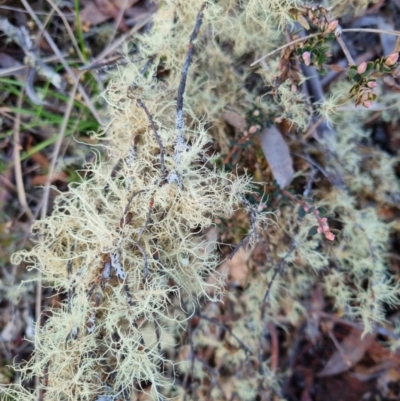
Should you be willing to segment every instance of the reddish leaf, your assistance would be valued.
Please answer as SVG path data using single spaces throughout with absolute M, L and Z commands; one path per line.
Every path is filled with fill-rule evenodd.
M 348 336 L 340 343 L 340 348 L 331 357 L 322 371 L 317 374 L 317 377 L 324 377 L 336 375 L 344 372 L 348 370 L 358 363 L 363 358 L 366 351 L 370 346 L 374 340 L 374 336 L 370 334 L 365 335 L 364 338 L 361 338 L 361 332 L 355 329 L 352 329 Z
M 122 8 L 128 9 L 133 5 L 139 1 L 137 0 L 95 0 L 86 4 L 86 5 L 81 11 L 80 15 L 81 21 L 83 25 L 97 25 L 103 23 L 112 18 L 117 18 Z

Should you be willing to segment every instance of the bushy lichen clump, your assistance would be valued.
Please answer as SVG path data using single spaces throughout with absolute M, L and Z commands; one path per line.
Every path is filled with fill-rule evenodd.
M 40 240 L 32 252 L 22 252 L 14 256 L 13 263 L 24 261 L 42 272 L 44 281 L 54 289 L 66 295 L 66 299 L 59 309 L 54 309 L 44 326 L 37 329 L 34 359 L 21 368 L 23 379 L 42 378 L 35 394 L 26 395 L 26 399 L 67 400 L 92 400 L 97 396 L 108 399 L 129 394 L 144 381 L 153 383 L 152 392 L 159 397 L 163 383 L 160 368 L 164 361 L 160 351 L 161 332 L 159 322 L 166 319 L 180 323 L 175 316 L 168 316 L 167 307 L 173 294 L 191 303 L 203 295 L 210 297 L 206 277 L 214 274 L 218 259 L 208 243 L 204 252 L 205 241 L 199 233 L 211 224 L 216 216 L 229 217 L 250 187 L 248 178 L 236 178 L 212 167 L 206 148 L 209 138 L 204 128 L 191 111 L 189 103 L 185 105 L 188 127 L 183 129 L 183 139 L 176 129 L 176 104 L 173 91 L 164 83 L 158 83 L 152 78 L 158 65 L 154 62 L 144 77 L 140 70 L 144 66 L 131 64 L 122 68 L 111 81 L 105 96 L 109 106 L 110 123 L 105 129 L 107 139 L 102 142 L 109 157 L 88 167 L 87 178 L 57 198 L 53 214 L 45 220 L 36 222 L 32 228 Z M 183 65 L 185 51 L 177 45 L 175 53 L 183 55 L 175 60 Z M 213 292 L 216 297 L 220 287 L 218 277 Z

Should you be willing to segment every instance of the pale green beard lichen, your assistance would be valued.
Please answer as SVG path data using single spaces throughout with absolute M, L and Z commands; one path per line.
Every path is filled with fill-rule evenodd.
M 241 197 L 249 188 L 247 178 L 235 179 L 222 172 L 210 169 L 206 164 L 210 160 L 204 149 L 209 137 L 198 121 L 196 130 L 185 130 L 185 140 L 191 145 L 183 155 L 178 169 L 173 157 L 176 134 L 174 127 L 174 103 L 166 101 L 161 88 L 144 81 L 129 98 L 122 92 L 128 85 L 123 78 L 113 80 L 108 90 L 111 122 L 107 128 L 109 139 L 106 147 L 110 157 L 108 162 L 101 162 L 90 169 L 90 178 L 57 198 L 53 214 L 47 220 L 35 222 L 33 230 L 42 239 L 32 252 L 22 252 L 14 257 L 14 263 L 26 262 L 42 271 L 44 279 L 57 291 L 73 293 L 71 305 L 63 304 L 38 331 L 35 343 L 36 356 L 22 371 L 24 377 L 41 376 L 44 368 L 48 369 L 48 383 L 46 387 L 46 400 L 92 399 L 93 395 L 102 395 L 110 385 L 112 395 L 130 392 L 134 381 L 152 381 L 154 393 L 163 382 L 157 368 L 164 362 L 157 351 L 157 339 L 143 334 L 141 327 L 162 318 L 175 319 L 166 315 L 169 298 L 173 293 L 188 300 L 204 295 L 209 297 L 205 278 L 215 272 L 218 261 L 214 253 L 203 253 L 203 238 L 195 233 L 211 225 L 215 216 L 228 217 L 232 214 Z M 176 168 L 181 182 L 160 185 L 160 150 L 145 114 L 135 103 L 139 92 L 153 117 L 165 149 L 165 168 L 167 172 Z M 118 160 L 122 160 L 114 175 L 113 170 Z M 94 286 L 93 295 L 89 297 L 88 293 Z M 152 218 L 148 221 L 150 206 Z M 136 191 L 141 191 L 130 201 Z

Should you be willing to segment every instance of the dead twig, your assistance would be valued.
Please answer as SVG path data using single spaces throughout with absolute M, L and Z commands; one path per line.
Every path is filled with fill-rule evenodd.
M 67 104 L 62 122 L 58 135 L 57 141 L 55 145 L 49 170 L 44 191 L 43 200 L 41 208 L 41 218 L 42 220 L 46 218 L 47 213 L 49 196 L 50 192 L 50 186 L 60 151 L 69 120 L 72 110 L 75 98 L 75 96 L 78 86 L 78 82 L 75 83 L 69 95 L 69 99 Z
M 154 133 L 155 138 L 159 146 L 160 150 L 160 167 L 161 171 L 160 175 L 161 177 L 160 186 L 164 183 L 166 176 L 164 159 L 165 155 L 165 148 L 159 135 L 155 124 L 153 118 L 144 102 L 140 99 L 138 99 L 137 102 L 138 106 L 141 107 L 144 111 L 150 123 L 152 129 Z
M 47 0 L 47 1 L 59 16 L 63 22 L 64 25 L 67 31 L 72 44 L 79 58 L 82 63 L 85 63 L 85 58 L 80 49 L 74 33 L 68 21 L 65 16 L 65 15 L 59 8 L 57 4 L 55 4 L 53 0 Z
M 111 44 L 107 47 L 97 56 L 95 58 L 89 65 L 82 66 L 80 69 L 81 71 L 93 69 L 98 68 L 95 66 L 99 65 L 106 56 L 117 49 L 120 46 L 128 40 L 128 38 L 138 31 L 143 27 L 151 20 L 153 13 L 157 10 L 158 6 L 153 10 L 128 32 L 126 34 L 122 35 Z
M 335 31 L 335 36 L 337 41 L 342 49 L 343 52 L 350 66 L 355 65 L 355 62 L 350 52 L 341 35 L 342 35 L 343 30 L 338 26 L 336 30 Z
M 34 217 L 28 205 L 23 181 L 23 176 L 21 167 L 20 150 L 20 129 L 21 117 L 20 113 L 17 113 L 15 119 L 13 129 L 14 150 L 13 154 L 14 160 L 14 171 L 18 195 L 18 199 L 24 211 L 27 215 L 30 220 L 34 220 Z M 18 109 L 22 108 L 23 96 L 24 91 L 22 89 L 18 98 L 17 105 Z
M 246 346 L 246 345 L 240 338 L 235 335 L 229 327 L 207 316 L 202 314 L 198 311 L 197 310 L 196 315 L 196 316 L 211 323 L 229 333 L 240 345 L 245 351 L 248 355 L 253 355 L 253 353 L 250 348 Z
M 67 265 L 67 276 L 69 280 L 70 280 L 72 273 L 72 255 L 74 251 L 75 247 L 75 244 L 73 244 L 70 252 L 71 254 L 71 258 L 68 260 Z M 73 290 L 70 288 L 68 289 L 67 298 L 68 312 L 71 313 L 72 307 L 72 296 Z
M 49 363 L 46 363 L 43 368 L 43 374 L 42 383 L 43 389 L 42 387 L 39 391 L 38 397 L 38 401 L 44 401 L 44 399 L 46 392 L 46 388 L 48 385 L 48 377 L 49 377 L 48 373 Z
M 203 3 L 199 12 L 197 16 L 195 26 L 191 35 L 189 43 L 188 50 L 184 64 L 182 69 L 180 82 L 178 90 L 177 102 L 176 113 L 176 129 L 178 137 L 178 142 L 183 140 L 183 107 L 184 95 L 186 84 L 188 71 L 191 63 L 194 52 L 194 42 L 198 35 L 203 19 L 206 3 Z
M 273 284 L 277 277 L 281 272 L 286 260 L 296 248 L 298 244 L 294 241 L 292 241 L 291 245 L 287 253 L 280 261 L 276 266 L 274 269 L 274 272 L 265 292 L 262 303 L 262 317 L 261 319 L 263 320 L 265 316 L 265 307 Z
M 125 219 L 125 218 L 128 213 L 130 205 L 134 198 L 134 197 L 143 192 L 145 192 L 145 190 L 140 190 L 133 192 L 129 199 L 127 204 L 124 210 L 124 215 L 122 219 L 120 220 Z
M 143 77 L 153 62 L 155 57 L 154 55 L 149 57 L 145 64 L 140 71 L 140 73 Z
M 122 3 L 120 9 L 119 7 L 117 18 L 116 16 L 115 21 L 113 31 L 109 38 L 107 46 L 111 44 L 113 41 L 120 25 L 122 21 L 125 12 L 126 12 L 128 4 L 128 0 L 125 0 L 123 4 Z M 122 24 L 125 25 L 125 23 Z
M 227 259 L 232 260 L 234 256 L 241 247 L 246 243 L 253 237 L 257 235 L 257 211 L 255 207 L 252 207 L 250 211 L 250 229 L 247 235 L 242 239 L 229 256 Z

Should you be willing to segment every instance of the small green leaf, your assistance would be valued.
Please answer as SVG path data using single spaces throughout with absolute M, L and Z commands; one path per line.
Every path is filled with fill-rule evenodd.
M 304 218 L 306 214 L 306 213 L 303 207 L 301 205 L 298 210 L 298 215 L 300 218 Z
M 374 69 L 374 62 L 368 62 L 367 65 L 365 72 L 362 74 L 360 75 L 364 78 L 366 78 L 368 77 L 373 73 Z
M 308 236 L 313 236 L 317 234 L 318 232 L 318 226 L 315 226 L 311 227 L 308 233 Z
M 331 219 L 335 218 L 335 213 L 328 213 L 323 216 L 329 219 Z
M 322 217 L 326 215 L 328 213 L 327 209 L 326 209 L 323 207 L 319 207 L 317 210 L 319 211 L 319 215 Z
M 308 214 L 312 213 L 315 209 L 315 207 L 311 207 L 308 211 L 307 214 Z
M 325 63 L 327 59 L 326 56 L 326 54 L 324 53 L 320 54 L 318 56 L 318 64 L 321 65 Z
M 350 67 L 348 71 L 346 73 L 347 76 L 351 78 L 355 77 L 357 74 L 357 69 L 355 68 Z
M 391 72 L 393 68 L 389 66 L 383 65 L 382 68 L 382 72 L 387 73 Z

